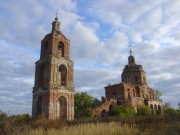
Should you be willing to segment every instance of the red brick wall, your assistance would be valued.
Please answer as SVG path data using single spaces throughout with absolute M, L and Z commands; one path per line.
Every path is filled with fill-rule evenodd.
M 59 113 L 64 114 L 65 119 L 69 120 L 73 120 L 74 118 L 74 88 L 73 77 L 74 79 L 73 72 L 74 68 L 73 65 L 73 61 L 71 61 L 69 56 L 70 52 L 70 43 L 68 39 L 59 31 L 51 31 L 53 32 L 49 34 L 44 37 L 44 38 L 41 42 L 41 53 L 40 58 L 36 63 L 35 79 L 35 83 L 33 89 L 33 97 L 32 116 L 37 119 L 37 101 L 38 97 L 42 96 L 42 107 L 38 107 L 43 109 L 42 110 L 42 115 L 51 119 L 55 119 L 59 118 Z M 59 71 L 59 68 L 62 64 L 66 70 L 66 74 L 63 76 L 61 71 Z M 59 99 L 62 95 L 65 102 L 66 101 L 62 108 L 60 108 L 60 104 Z M 59 42 L 62 42 L 64 46 L 63 50 L 58 48 Z M 61 81 L 67 82 L 63 86 Z M 57 21 L 52 22 L 57 24 Z M 62 54 L 62 50 L 64 53 L 63 57 Z M 64 113 L 60 112 L 63 111 L 64 109 Z M 64 79 L 60 78 L 64 77 Z

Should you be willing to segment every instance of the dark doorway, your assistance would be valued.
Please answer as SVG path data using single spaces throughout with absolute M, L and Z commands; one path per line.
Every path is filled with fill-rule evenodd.
M 42 105 L 43 99 L 42 101 L 42 96 L 39 96 L 37 101 L 37 105 L 36 116 L 38 117 L 42 116 L 42 107 L 43 103 Z
M 62 119 L 67 119 L 67 102 L 65 97 L 63 96 L 62 95 L 59 99 L 59 109 L 58 107 L 59 111 L 58 114 L 59 112 L 59 118 Z

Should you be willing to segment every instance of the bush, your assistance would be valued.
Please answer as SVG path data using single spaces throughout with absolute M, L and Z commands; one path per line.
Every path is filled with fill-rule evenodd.
M 29 124 L 31 120 L 31 118 L 29 114 L 23 114 L 19 115 L 13 115 L 8 118 L 13 119 L 15 125 Z
M 137 115 L 142 116 L 149 116 L 151 114 L 150 110 L 151 109 L 147 106 L 141 105 L 143 106 L 139 106 L 137 109 Z
M 4 126 L 5 122 L 5 121 L 7 118 L 7 114 L 1 111 L 0 112 L 0 128 Z
M 164 111 L 164 115 L 167 116 L 174 117 L 180 115 L 179 110 L 178 110 L 171 108 L 165 108 Z
M 135 116 L 135 110 L 131 107 L 120 106 L 116 106 L 114 110 L 116 116 L 119 117 L 123 118 L 126 117 L 131 117 Z

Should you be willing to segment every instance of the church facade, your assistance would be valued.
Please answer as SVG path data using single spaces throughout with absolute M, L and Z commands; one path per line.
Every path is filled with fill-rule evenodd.
M 105 89 L 105 97 L 106 101 L 109 101 L 111 99 L 115 99 L 116 106 L 117 105 L 121 105 L 128 104 L 132 106 L 136 111 L 138 107 L 138 106 L 145 105 L 150 107 L 152 115 L 153 114 L 161 114 L 162 112 L 162 101 L 160 100 L 155 99 L 155 91 L 147 85 L 146 76 L 146 74 L 141 65 L 136 64 L 135 58 L 132 54 L 132 52 L 130 49 L 130 55 L 128 58 L 128 63 L 123 70 L 122 74 L 121 75 L 122 82 L 118 84 L 110 85 L 106 86 Z
M 60 30 L 60 27 L 61 23 L 59 22 L 57 16 L 54 21 L 52 23 L 52 29 L 51 33 L 47 34 L 43 39 L 41 42 L 41 50 L 40 59 L 34 64 L 36 64 L 35 69 L 35 81 L 33 89 L 32 115 L 33 118 L 45 117 L 51 119 L 60 119 L 73 120 L 74 118 L 74 86 L 73 82 L 74 82 L 73 78 L 74 74 L 74 64 L 72 60 L 70 58 L 70 42 L 63 34 Z

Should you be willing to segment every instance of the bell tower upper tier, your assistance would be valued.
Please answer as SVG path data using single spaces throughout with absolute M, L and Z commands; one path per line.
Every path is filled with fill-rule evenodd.
M 54 21 L 52 23 L 52 29 L 51 33 L 47 34 L 41 42 L 41 54 L 40 59 L 43 59 L 48 57 L 52 57 L 52 56 L 57 58 L 61 58 L 64 59 L 69 60 L 70 56 L 69 57 L 70 51 L 69 53 L 70 47 L 70 42 L 63 34 L 60 30 L 60 25 L 61 23 L 59 22 L 57 16 Z
M 70 42 L 63 34 L 60 29 L 60 21 L 59 23 L 57 16 L 54 21 L 52 23 L 52 29 L 51 33 L 50 33 L 45 36 L 41 42 L 41 51 L 40 58 L 36 63 L 36 70 L 35 85 L 35 89 L 39 88 L 40 87 L 49 88 L 53 86 L 54 88 L 52 89 L 58 88 L 62 86 L 69 90 L 73 90 L 74 89 L 73 82 L 73 62 L 70 58 Z

